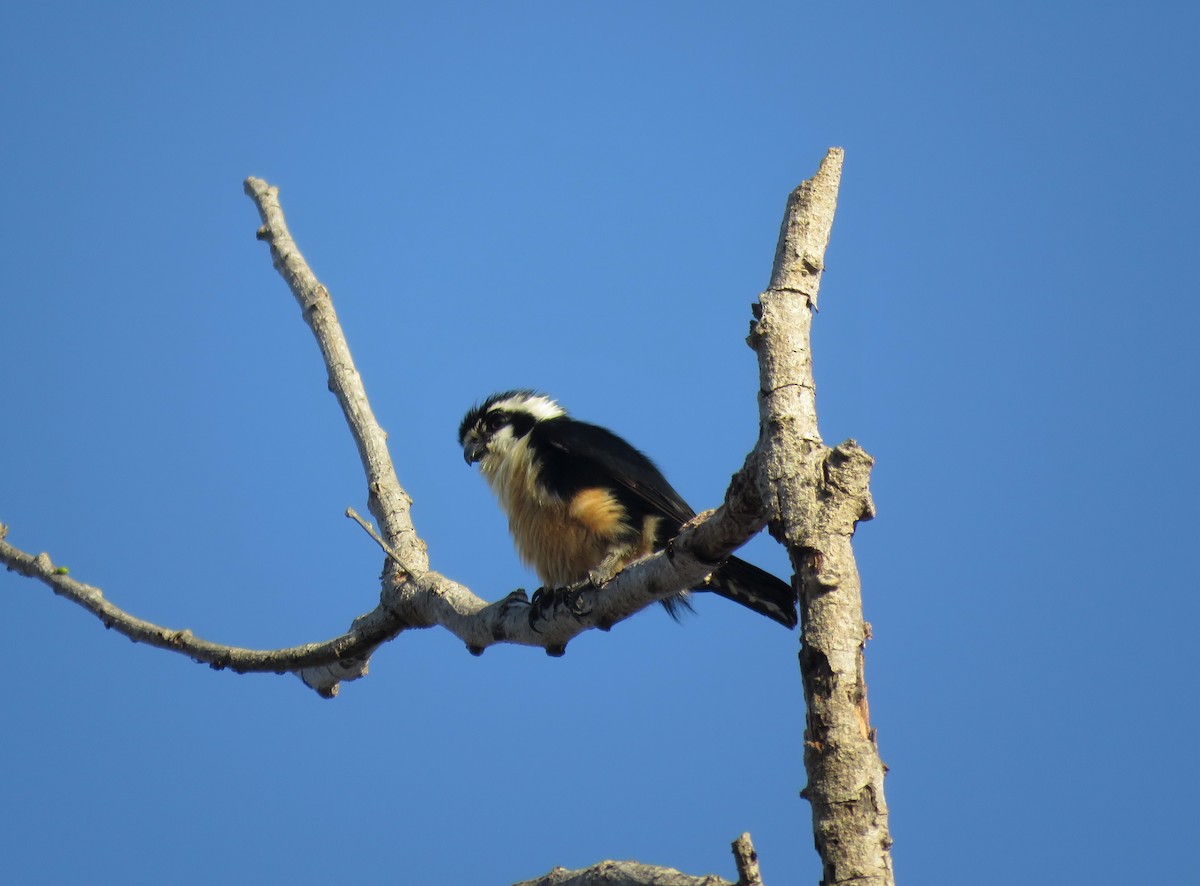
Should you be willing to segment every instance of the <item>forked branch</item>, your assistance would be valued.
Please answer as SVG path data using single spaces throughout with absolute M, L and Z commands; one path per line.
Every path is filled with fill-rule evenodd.
M 204 640 L 185 629 L 171 628 L 144 621 L 112 604 L 98 588 L 79 582 L 54 566 L 47 554 L 32 555 L 7 543 L 0 529 L 0 559 L 10 570 L 38 580 L 93 613 L 108 627 L 136 641 L 177 652 L 214 667 L 239 672 L 294 672 L 326 698 L 335 695 L 340 682 L 364 675 L 373 650 L 406 629 L 441 625 L 457 635 L 475 655 L 497 642 L 543 647 L 550 655 L 561 655 L 570 639 L 593 627 L 607 628 L 679 590 L 698 585 L 711 568 L 766 525 L 753 456 L 733 480 L 722 507 L 695 520 L 676 538 L 669 555 L 661 552 L 625 570 L 602 588 L 581 587 L 567 608 L 530 618 L 529 602 L 521 590 L 491 604 L 445 576 L 430 569 L 427 550 L 411 522 L 411 499 L 401 486 L 388 451 L 385 433 L 375 418 L 327 290 L 315 276 L 288 230 L 276 189 L 258 178 L 245 181 L 245 192 L 254 200 L 263 223 L 256 235 L 269 245 L 274 265 L 287 284 L 317 342 L 328 371 L 329 387 L 336 397 L 358 449 L 366 477 L 368 507 L 377 522 L 387 555 L 379 606 L 354 620 L 348 632 L 327 641 L 273 650 L 246 649 Z
M 326 288 L 315 278 L 287 229 L 276 189 L 253 177 L 244 183 L 264 222 L 257 235 L 270 246 L 273 262 L 291 290 L 320 347 L 334 392 L 356 443 L 367 480 L 367 499 L 387 554 L 379 606 L 354 620 L 348 632 L 324 642 L 271 650 L 244 649 L 203 640 L 185 629 L 171 629 L 141 620 L 109 602 L 100 590 L 70 577 L 45 554 L 32 555 L 10 545 L 0 524 L 0 560 L 12 571 L 37 580 L 96 615 L 106 626 L 132 639 L 239 672 L 293 672 L 325 697 L 336 694 L 339 682 L 364 675 L 373 650 L 407 629 L 443 625 L 477 654 L 496 642 L 540 646 L 552 655 L 561 655 L 570 639 L 593 626 L 605 629 L 679 590 L 696 586 L 713 566 L 767 525 L 790 553 L 800 594 L 802 638 L 801 666 L 808 712 L 804 754 L 817 844 L 824 866 L 823 884 L 892 884 L 883 773 L 867 708 L 863 656 L 868 629 L 863 619 L 859 580 L 850 543 L 857 523 L 874 514 L 868 487 L 871 458 L 850 440 L 831 450 L 821 440 L 817 426 L 809 335 L 840 179 L 842 151 L 831 149 L 817 174 L 789 197 L 768 290 L 761 294 L 749 340 L 760 362 L 760 439 L 730 484 L 723 505 L 686 525 L 670 547 L 626 568 L 601 590 L 584 586 L 559 611 L 533 618 L 523 591 L 491 604 L 429 567 L 429 556 L 411 521 L 411 500 L 400 485 L 386 445 L 386 435 L 374 417 Z M 758 877 L 748 842 L 739 856 L 740 883 L 754 884 Z
M 295 672 L 324 696 L 335 695 L 339 682 L 363 675 L 373 650 L 406 629 L 440 625 L 453 632 L 476 654 L 496 642 L 540 646 L 553 655 L 561 654 L 570 639 L 593 626 L 606 629 L 652 603 L 699 583 L 712 567 L 764 527 L 768 511 L 763 502 L 758 449 L 735 476 L 721 508 L 700 516 L 682 531 L 668 553 L 660 552 L 624 570 L 602 589 L 582 588 L 567 609 L 530 623 L 528 602 L 521 591 L 490 604 L 445 576 L 430 569 L 427 550 L 411 522 L 411 501 L 399 482 L 387 448 L 386 435 L 375 418 L 329 296 L 305 260 L 288 230 L 276 189 L 258 178 L 245 181 L 245 192 L 253 199 L 263 222 L 256 235 L 269 245 L 274 265 L 287 284 L 317 342 L 328 371 L 329 381 L 356 443 L 367 481 L 367 501 L 389 553 L 378 607 L 354 620 L 347 633 L 323 642 L 272 650 L 243 649 L 199 638 L 187 630 L 148 623 L 114 605 L 96 588 L 74 579 L 54 567 L 48 555 L 32 555 L 0 539 L 0 559 L 12 570 L 36 579 L 95 614 L 106 626 L 135 640 L 184 654 L 198 661 L 238 672 Z

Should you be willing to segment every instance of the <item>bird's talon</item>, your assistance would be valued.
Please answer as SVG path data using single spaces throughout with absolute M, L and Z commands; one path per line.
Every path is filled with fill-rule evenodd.
M 528 615 L 528 621 L 531 628 L 537 632 L 536 621 L 546 617 L 548 612 L 553 606 L 553 589 L 548 589 L 544 587 L 538 587 L 530 598 L 530 607 Z
M 532 596 L 529 618 L 530 626 L 536 630 L 535 621 L 553 618 L 562 607 L 575 617 L 582 617 L 592 610 L 584 591 L 595 587 L 589 580 L 566 587 L 550 588 L 541 587 Z

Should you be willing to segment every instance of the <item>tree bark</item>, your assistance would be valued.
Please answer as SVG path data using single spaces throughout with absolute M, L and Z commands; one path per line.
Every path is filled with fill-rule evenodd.
M 809 783 L 802 793 L 812 804 L 815 843 L 824 865 L 823 886 L 893 884 L 887 809 L 883 789 L 884 770 L 869 719 L 863 650 L 870 631 L 863 618 L 860 583 L 851 542 L 857 523 L 875 515 L 868 487 L 872 459 L 851 439 L 831 450 L 823 444 L 818 430 L 810 332 L 840 182 L 842 151 L 831 148 L 817 174 L 789 195 L 769 288 L 760 296 L 749 341 L 760 362 L 761 488 L 771 518 L 769 530 L 788 549 L 799 590 L 801 638 L 800 663 L 807 713 L 803 752 Z
M 749 834 L 744 832 L 731 845 L 739 877 L 735 883 L 714 875 L 693 876 L 683 873 L 675 869 L 643 864 L 635 861 L 624 862 L 604 861 L 588 868 L 573 870 L 557 867 L 544 876 L 514 884 L 514 886 L 764 886 L 758 869 L 757 856 Z

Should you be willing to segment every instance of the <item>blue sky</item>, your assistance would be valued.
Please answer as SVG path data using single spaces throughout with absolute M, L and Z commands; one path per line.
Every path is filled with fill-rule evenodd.
M 7 382 L 0 451 L 0 515 L 17 547 L 48 553 L 133 613 L 219 641 L 264 648 L 328 638 L 376 603 L 380 556 L 342 511 L 366 503 L 361 473 L 310 335 L 271 265 L 241 180 L 255 174 L 279 186 L 294 236 L 333 296 L 436 568 L 492 599 L 534 582 L 513 555 L 499 511 L 453 440 L 463 411 L 494 389 L 535 385 L 649 452 L 696 508 L 713 506 L 756 437 L 756 364 L 744 341 L 752 302 L 766 282 L 785 198 L 832 144 L 846 148 L 846 169 L 813 339 L 822 432 L 831 445 L 851 435 L 876 457 L 877 518 L 855 541 L 873 635 L 866 663 L 901 882 L 978 883 L 1195 881 L 1196 594 L 1190 510 L 1197 493 L 1196 12 L 1174 5 L 1004 4 L 470 4 L 6 4 L 1 14 L 0 372 Z M 795 634 L 715 598 L 679 627 L 657 610 L 574 642 L 563 660 L 508 647 L 472 659 L 445 631 L 409 633 L 376 654 L 369 678 L 322 702 L 291 677 L 227 675 L 124 640 L 32 581 L 0 575 L 0 637 L 9 717 L 0 739 L 0 880 L 7 882 L 302 882 L 504 883 L 614 857 L 735 876 L 727 843 L 749 829 L 769 884 L 819 880 L 801 764 L 802 705 Z M 760 538 L 746 556 L 782 575 L 785 555 Z

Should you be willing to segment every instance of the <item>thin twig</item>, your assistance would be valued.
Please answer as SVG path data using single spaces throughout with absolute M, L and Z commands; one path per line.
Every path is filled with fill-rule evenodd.
M 405 564 L 394 548 L 387 544 L 377 532 L 372 524 L 362 518 L 353 507 L 348 507 L 345 512 L 346 516 L 354 520 L 404 572 L 415 577 L 419 577 Z

